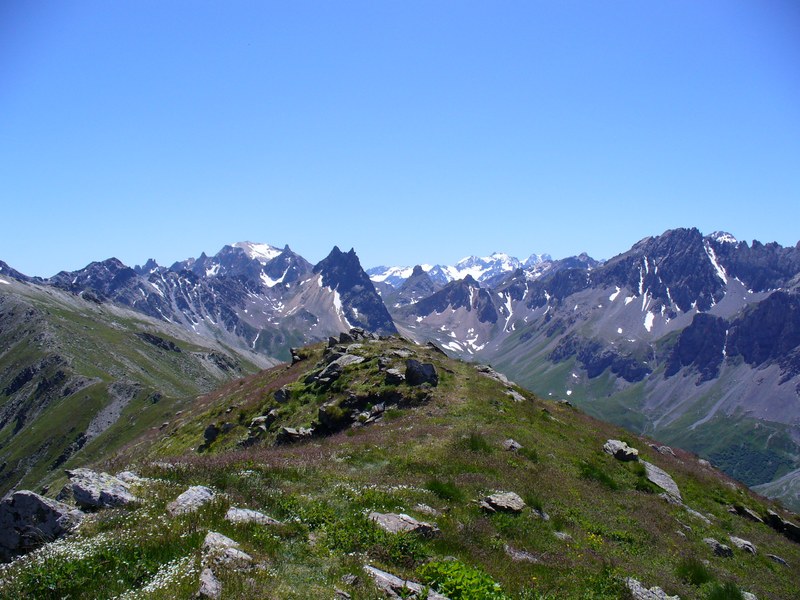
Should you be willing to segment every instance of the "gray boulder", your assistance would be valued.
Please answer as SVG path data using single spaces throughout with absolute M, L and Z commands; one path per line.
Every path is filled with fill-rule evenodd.
M 512 561 L 517 562 L 540 563 L 539 558 L 533 554 L 529 552 L 517 549 L 510 545 L 506 544 L 504 547 L 505 553 L 510 557 Z
M 41 496 L 31 491 L 23 490 L 14 493 L 0 502 L 0 561 L 7 562 L 44 544 L 58 539 L 73 530 L 81 521 L 83 513 L 67 505 Z
M 116 507 L 138 502 L 138 498 L 131 493 L 129 484 L 117 477 L 104 473 L 99 473 L 82 468 L 65 471 L 70 479 L 69 487 L 76 504 L 80 507 L 86 509 L 92 509 Z
M 632 597 L 636 600 L 680 600 L 679 595 L 671 596 L 667 594 L 659 587 L 646 588 L 644 585 L 634 578 L 630 577 L 626 579 L 626 584 L 631 593 Z
M 603 445 L 603 451 L 621 461 L 634 461 L 638 460 L 639 451 L 636 449 L 629 446 L 624 441 L 610 439 Z
M 217 439 L 221 431 L 217 425 L 212 423 L 207 426 L 204 431 L 203 435 L 205 444 L 208 445 Z
M 180 495 L 171 503 L 167 507 L 167 512 L 172 516 L 176 516 L 194 512 L 215 498 L 215 494 L 211 489 L 204 486 L 192 486 Z
M 703 541 L 705 543 L 709 546 L 715 555 L 721 557 L 732 557 L 733 553 L 732 549 L 728 546 L 723 544 L 717 540 L 713 538 L 704 538 Z
M 677 499 L 682 500 L 681 494 L 677 485 L 670 475 L 658 467 L 646 461 L 642 460 L 641 463 L 645 466 L 647 479 Z
M 388 368 L 385 373 L 385 383 L 388 385 L 398 385 L 402 384 L 405 380 L 404 376 L 398 369 L 392 368 Z
M 527 506 L 520 496 L 513 492 L 498 492 L 482 499 L 479 504 L 483 509 L 492 512 L 503 512 L 520 513 Z
M 789 567 L 788 566 L 788 564 L 785 559 L 784 559 L 779 556 L 772 554 L 767 554 L 766 556 L 771 560 L 781 565 Z
M 515 402 L 520 403 L 525 402 L 525 397 L 514 389 L 510 388 L 506 390 L 506 394 Z
M 365 565 L 364 570 L 370 577 L 378 589 L 388 598 L 395 600 L 411 598 L 418 599 L 425 598 L 428 600 L 448 600 L 448 598 L 417 583 L 410 580 L 404 580 L 394 575 L 371 566 Z
M 747 507 L 739 505 L 735 505 L 734 509 L 737 514 L 745 518 L 754 522 L 763 524 L 764 522 L 762 518 L 754 511 Z
M 768 525 L 777 531 L 784 534 L 790 540 L 800 543 L 800 526 L 783 518 L 778 514 L 772 510 L 768 510 L 766 521 Z
M 407 383 L 412 386 L 428 384 L 434 387 L 438 385 L 438 375 L 433 364 L 429 363 L 422 363 L 414 359 L 408 359 L 406 362 L 405 378 Z
M 203 543 L 202 549 L 204 554 L 204 562 L 207 564 L 212 563 L 222 566 L 239 570 L 247 569 L 251 567 L 253 563 L 253 558 L 248 554 L 242 551 L 239 543 L 217 532 L 209 531 Z
M 523 448 L 523 446 L 514 440 L 509 438 L 503 442 L 503 448 L 508 451 L 512 451 L 515 452 Z
M 758 552 L 757 551 L 756 546 L 751 542 L 747 540 L 737 537 L 731 535 L 729 537 L 731 542 L 739 549 L 754 555 Z
M 302 428 L 282 427 L 278 433 L 276 440 L 276 444 L 287 444 L 297 442 L 311 438 L 314 432 L 313 428 Z
M 200 587 L 197 594 L 198 598 L 206 598 L 212 600 L 217 600 L 221 598 L 222 594 L 222 586 L 220 582 L 216 577 L 211 569 L 207 567 L 202 570 L 200 577 Z
M 475 368 L 478 372 L 485 376 L 495 380 L 504 384 L 509 387 L 513 383 L 504 375 L 496 371 L 491 367 L 487 365 L 476 365 Z
M 368 518 L 372 521 L 376 523 L 379 527 L 390 533 L 413 533 L 425 537 L 435 537 L 441 534 L 439 528 L 434 524 L 419 521 L 405 514 L 386 513 L 370 512 Z
M 275 519 L 255 510 L 232 507 L 226 513 L 225 519 L 232 523 L 237 524 L 255 523 L 262 525 L 278 525 L 282 523 Z
M 251 420 L 249 427 L 250 429 L 254 429 L 265 430 L 277 419 L 278 412 L 275 408 L 265 415 L 258 416 Z

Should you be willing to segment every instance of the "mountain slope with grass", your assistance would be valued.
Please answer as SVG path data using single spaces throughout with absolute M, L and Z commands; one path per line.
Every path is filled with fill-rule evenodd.
M 190 335 L 182 329 L 113 304 L 96 302 L 91 296 L 79 296 L 36 283 L 11 280 L 0 286 L 0 494 L 15 488 L 40 489 L 54 472 L 107 455 L 151 426 L 159 427 L 169 415 L 199 394 L 215 388 L 222 383 L 270 365 L 276 361 L 251 353 L 233 350 L 213 340 Z
M 684 599 L 695 598 L 795 598 L 800 551 L 797 518 L 691 455 L 596 420 L 566 403 L 540 399 L 491 370 L 450 358 L 436 348 L 354 330 L 338 339 L 296 350 L 293 361 L 229 383 L 169 417 L 169 424 L 159 431 L 151 430 L 93 466 L 106 472 L 135 471 L 121 475 L 137 501 L 88 513 L 73 534 L 22 557 L 0 570 L 0 593 L 8 597 L 104 597 L 191 598 L 200 591 L 208 598 L 362 598 L 411 597 L 561 599 L 665 598 L 651 587 Z M 69 504 L 79 498 L 74 478 L 60 497 Z M 188 490 L 198 503 L 185 506 Z

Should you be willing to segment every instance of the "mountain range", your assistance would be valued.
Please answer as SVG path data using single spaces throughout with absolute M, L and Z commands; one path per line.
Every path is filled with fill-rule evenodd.
M 7 304 L 33 296 L 90 310 L 105 324 L 115 310 L 144 318 L 156 336 L 174 344 L 214 344 L 234 359 L 256 367 L 255 360 L 291 358 L 291 348 L 358 327 L 381 334 L 399 333 L 419 343 L 433 342 L 454 357 L 488 363 L 541 396 L 566 399 L 593 415 L 703 455 L 735 477 L 797 508 L 800 502 L 800 248 L 740 241 L 723 232 L 705 236 L 695 229 L 677 229 L 639 241 L 631 249 L 605 262 L 583 255 L 557 260 L 538 254 L 522 261 L 501 253 L 465 259 L 452 266 L 380 267 L 364 271 L 354 251 L 334 250 L 315 266 L 287 248 L 244 242 L 163 268 L 150 259 L 144 266 L 129 267 L 112 258 L 46 279 L 26 276 L 0 262 L 0 300 Z M 12 413 L 26 384 L 28 398 L 37 398 L 34 381 L 21 374 L 46 359 L 42 350 L 12 360 L 8 351 L 0 355 L 1 410 Z M 25 431 L 26 423 L 15 429 L 10 418 L 0 433 L 9 442 Z M 42 327 L 49 326 L 54 311 L 39 303 Z M 115 381 L 131 378 L 117 369 L 110 377 Z

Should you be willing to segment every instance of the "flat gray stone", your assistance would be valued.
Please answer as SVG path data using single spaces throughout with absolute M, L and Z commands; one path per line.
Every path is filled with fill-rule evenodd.
M 405 514 L 385 513 L 371 512 L 368 516 L 368 518 L 389 533 L 414 533 L 426 537 L 434 537 L 440 535 L 441 532 L 438 527 L 434 524 L 419 521 Z
M 772 554 L 766 554 L 766 556 L 774 562 L 788 567 L 788 563 L 784 559 L 779 556 Z
M 167 507 L 167 512 L 172 516 L 176 516 L 194 512 L 209 502 L 215 497 L 215 493 L 209 488 L 204 486 L 192 486 L 180 495 L 171 503 Z
M 506 394 L 515 402 L 520 403 L 525 402 L 525 397 L 521 394 L 515 390 L 510 388 L 506 390 Z
M 228 521 L 236 524 L 249 523 L 256 523 L 262 525 L 280 525 L 281 522 L 267 515 L 254 510 L 232 507 L 227 512 L 225 518 Z
M 512 561 L 517 562 L 540 563 L 539 558 L 529 552 L 517 549 L 507 544 L 504 547 L 505 553 L 510 557 Z
M 510 438 L 503 442 L 503 448 L 508 451 L 512 451 L 515 452 L 523 448 L 523 446 L 514 440 Z
M 610 439 L 603 445 L 603 451 L 621 461 L 637 461 L 639 452 L 637 449 L 631 447 L 626 443 L 619 440 Z
M 427 595 L 423 595 L 423 591 L 427 588 L 416 582 L 409 580 L 405 580 L 369 565 L 365 565 L 364 570 L 370 577 L 373 581 L 378 589 L 388 598 L 396 600 L 411 598 L 419 599 L 424 597 L 428 600 L 449 600 L 448 598 L 432 590 L 427 590 Z
M 115 476 L 105 473 L 100 473 L 84 468 L 79 468 L 66 471 L 70 481 L 71 492 L 76 504 L 80 507 L 86 509 L 109 508 L 139 502 L 138 498 L 131 493 L 129 484 Z
M 677 485 L 670 475 L 658 467 L 646 461 L 642 460 L 641 463 L 645 466 L 647 479 L 677 499 L 682 501 L 681 493 Z
M 749 553 L 753 555 L 757 555 L 757 550 L 755 545 L 751 542 L 747 540 L 734 536 L 729 536 L 731 542 L 739 549 Z
M 644 585 L 634 578 L 629 577 L 625 580 L 627 586 L 635 600 L 680 600 L 679 595 L 671 596 L 667 594 L 659 587 L 646 588 Z
M 520 496 L 513 492 L 498 492 L 482 499 L 479 503 L 481 507 L 490 512 L 504 512 L 519 513 L 527 506 Z
M 724 544 L 713 538 L 704 538 L 703 541 L 705 543 L 709 546 L 715 555 L 721 557 L 732 557 L 733 553 L 732 549 L 728 546 Z

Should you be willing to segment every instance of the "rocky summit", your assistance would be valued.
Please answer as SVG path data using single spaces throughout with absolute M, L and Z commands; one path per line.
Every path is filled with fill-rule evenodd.
M 795 598 L 800 549 L 798 517 L 749 490 L 694 455 L 596 420 L 569 404 L 534 395 L 491 368 L 449 357 L 438 348 L 355 328 L 327 341 L 292 349 L 293 360 L 225 384 L 172 415 L 165 426 L 152 427 L 94 463 L 65 471 L 51 486 L 61 501 L 20 490 L 0 503 L 0 544 L 6 564 L 0 567 L 0 596 L 10 598 L 347 598 L 377 600 L 383 598 L 593 599 Z

